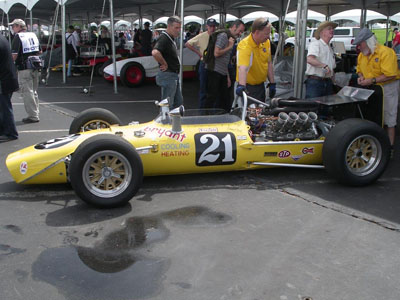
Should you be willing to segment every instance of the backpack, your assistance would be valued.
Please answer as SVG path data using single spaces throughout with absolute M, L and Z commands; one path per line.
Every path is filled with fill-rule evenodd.
M 43 61 L 41 57 L 39 56 L 30 56 L 27 58 L 26 65 L 27 69 L 40 70 L 43 68 Z
M 215 46 L 217 40 L 217 36 L 221 33 L 226 33 L 228 37 L 228 39 L 232 36 L 229 29 L 219 29 L 210 35 L 207 48 L 204 50 L 203 57 L 203 61 L 206 65 L 207 69 L 212 71 L 214 70 L 215 62 L 215 58 L 214 54 Z
M 74 38 L 72 33 L 70 33 L 70 35 L 65 39 L 66 41 L 66 59 L 67 61 L 71 59 L 75 59 L 76 55 L 75 49 L 74 48 L 72 44 L 73 43 L 68 43 L 69 38 L 72 37 Z

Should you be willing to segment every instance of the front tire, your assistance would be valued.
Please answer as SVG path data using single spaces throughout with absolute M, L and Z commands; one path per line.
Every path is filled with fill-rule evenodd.
M 108 128 L 112 125 L 121 125 L 120 119 L 113 113 L 105 109 L 99 108 L 92 108 L 85 110 L 78 114 L 70 125 L 69 134 L 73 134 L 92 130 Z
M 134 88 L 140 86 L 144 83 L 145 79 L 145 71 L 142 65 L 136 62 L 129 62 L 122 67 L 120 75 L 120 79 L 123 85 Z
M 101 134 L 92 137 L 83 142 L 77 149 L 72 157 L 69 170 L 71 184 L 76 194 L 84 201 L 89 204 L 102 208 L 111 208 L 120 206 L 125 204 L 131 200 L 137 192 L 141 185 L 143 177 L 143 166 L 140 157 L 133 146 L 129 142 L 122 138 L 114 135 L 106 134 Z
M 347 185 L 356 186 L 362 186 L 370 184 L 377 180 L 382 174 L 388 165 L 390 152 L 390 144 L 389 139 L 385 131 L 380 127 L 374 123 L 366 120 L 356 119 L 346 119 L 335 126 L 329 133 L 324 143 L 322 152 L 323 158 L 323 163 L 328 173 L 342 183 Z

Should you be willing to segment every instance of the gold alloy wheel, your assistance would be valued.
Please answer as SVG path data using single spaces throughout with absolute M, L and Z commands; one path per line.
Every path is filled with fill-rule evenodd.
M 355 175 L 360 176 L 364 176 L 369 174 L 375 170 L 379 166 L 382 156 L 382 149 L 380 144 L 378 140 L 374 137 L 370 135 L 363 135 L 356 138 L 351 142 L 347 148 L 346 153 L 346 165 L 350 172 Z
M 103 120 L 90 120 L 90 121 L 84 124 L 81 128 L 81 132 L 83 132 L 100 129 L 110 128 L 111 124 Z
M 128 187 L 132 179 L 132 168 L 127 158 L 122 154 L 118 152 L 110 150 L 106 150 L 104 151 L 98 152 L 92 155 L 85 163 L 82 170 L 82 176 L 84 184 L 91 193 L 99 197 L 106 198 L 114 197 L 124 192 Z

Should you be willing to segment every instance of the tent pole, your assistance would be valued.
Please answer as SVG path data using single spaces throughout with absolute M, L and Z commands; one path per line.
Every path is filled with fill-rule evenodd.
M 117 75 L 116 60 L 115 40 L 114 38 L 115 34 L 114 23 L 113 1 L 114 0 L 111 0 L 109 1 L 110 5 L 110 11 L 111 35 L 112 55 L 113 64 L 114 74 L 115 75 L 113 79 L 114 87 L 114 94 L 118 94 L 117 83 L 117 78 L 116 73 Z
M 202 26 L 202 30 L 205 31 L 206 31 L 206 27 L 207 17 L 207 11 L 204 11 L 204 18 Z
M 360 20 L 360 28 L 363 28 L 367 26 L 366 20 L 367 14 L 366 5 L 366 1 L 364 0 L 362 0 L 362 6 Z
M 30 24 L 31 32 L 33 32 L 33 21 L 32 8 L 30 11 Z
M 303 95 L 303 86 L 305 71 L 305 60 L 306 62 L 305 53 L 305 47 L 306 37 L 305 35 L 307 27 L 306 19 L 307 21 L 308 4 L 308 0 L 298 0 L 297 10 L 296 31 L 296 41 L 294 57 L 293 68 L 293 73 L 292 77 L 293 79 L 294 97 L 301 99 Z
M 326 21 L 330 21 L 331 17 L 331 5 L 329 5 L 328 4 L 327 9 Z
M 181 63 L 179 77 L 179 81 L 181 93 L 182 93 L 182 89 L 183 73 L 183 48 L 184 30 L 184 0 L 181 0 L 181 19 L 182 23 L 180 35 L 180 52 L 179 54 Z
M 284 31 L 284 17 L 285 19 L 284 12 L 285 14 L 284 9 L 283 1 L 281 1 L 280 4 L 279 23 L 279 28 L 278 32 L 279 36 L 278 45 L 276 50 L 280 56 L 283 56 L 284 47 L 284 40 L 285 36 Z M 276 61 L 275 57 L 279 56 L 277 55 L 275 53 L 274 62 L 274 67 Z M 283 42 L 280 42 L 281 39 Z M 290 1 L 288 0 L 288 4 Z
M 11 33 L 9 29 L 8 34 L 9 46 L 11 50 Z M 9 14 L 7 12 L 7 27 L 10 22 L 9 18 Z
M 63 73 L 63 82 L 65 85 L 67 80 L 66 77 L 66 41 L 65 37 L 66 33 L 65 22 L 66 21 L 65 16 L 66 18 L 65 11 L 65 3 L 61 5 L 61 16 L 62 34 L 62 55 Z
M 284 48 L 285 29 L 286 15 L 287 15 L 290 4 L 290 0 L 288 0 L 286 9 L 283 13 L 283 2 L 281 2 L 281 7 L 279 19 L 279 39 L 277 47 L 276 52 L 273 59 L 273 66 L 275 66 L 278 56 L 283 56 Z
M 139 10 L 139 29 L 142 29 L 143 27 L 142 12 L 141 5 L 138 6 Z
M 387 4 L 387 14 L 386 29 L 386 38 L 385 45 L 388 45 L 389 32 L 390 20 L 390 4 Z

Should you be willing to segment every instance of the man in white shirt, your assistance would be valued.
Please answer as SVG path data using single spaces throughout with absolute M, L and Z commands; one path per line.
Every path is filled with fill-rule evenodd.
M 333 85 L 334 69 L 336 66 L 334 53 L 330 45 L 330 42 L 334 34 L 334 29 L 339 25 L 329 21 L 325 21 L 320 24 L 315 33 L 315 40 L 310 43 L 308 49 L 307 63 L 306 76 L 307 76 L 306 83 L 306 98 L 311 98 L 324 96 L 334 94 Z
M 74 29 L 75 29 L 73 33 L 76 43 L 76 45 L 78 48 L 81 44 L 81 30 L 79 26 L 75 26 Z M 79 51 L 78 52 L 79 54 Z

